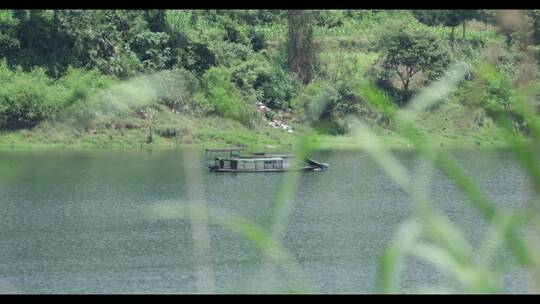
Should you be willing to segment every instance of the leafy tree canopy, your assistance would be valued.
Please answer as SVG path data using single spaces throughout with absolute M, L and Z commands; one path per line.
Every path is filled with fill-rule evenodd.
M 380 38 L 380 46 L 383 53 L 382 70 L 382 77 L 390 81 L 397 78 L 401 84 L 401 89 L 404 99 L 409 98 L 415 88 L 419 85 L 431 80 L 435 79 L 441 75 L 450 62 L 449 54 L 439 37 L 424 29 L 404 26 L 397 26 L 399 27 L 390 28 L 385 31 L 385 35 Z

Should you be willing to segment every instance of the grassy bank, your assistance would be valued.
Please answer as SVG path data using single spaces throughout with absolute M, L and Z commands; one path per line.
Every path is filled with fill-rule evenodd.
M 294 134 L 274 128 L 262 123 L 251 129 L 234 120 L 215 116 L 207 117 L 199 117 L 187 115 L 169 115 L 166 119 L 162 117 L 150 127 L 144 119 L 135 118 L 107 120 L 94 124 L 93 128 L 85 131 L 79 131 L 67 124 L 46 122 L 29 130 L 0 131 L 0 149 L 43 149 L 48 148 L 99 149 L 170 149 L 189 146 L 209 147 L 230 146 L 241 146 L 255 150 L 290 150 L 296 141 L 307 135 L 321 149 L 363 149 L 364 145 L 351 135 L 343 135 L 315 134 L 313 129 L 305 125 L 296 125 Z M 503 135 L 488 116 L 481 111 L 473 111 L 460 104 L 450 102 L 428 112 L 422 113 L 416 122 L 415 128 L 423 135 L 427 135 L 442 147 L 453 148 L 488 147 L 500 147 L 505 146 Z M 411 143 L 397 134 L 392 128 L 385 128 L 373 123 L 369 126 L 379 137 L 384 145 L 390 148 L 408 149 L 412 147 Z

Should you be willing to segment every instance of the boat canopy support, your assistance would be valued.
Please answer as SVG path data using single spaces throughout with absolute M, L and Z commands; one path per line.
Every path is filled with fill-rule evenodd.
M 206 148 L 205 151 L 205 160 L 208 161 L 208 153 L 217 152 L 229 152 L 229 157 L 238 156 L 238 154 L 234 152 L 238 152 L 244 149 L 245 148 L 239 147 L 232 147 L 230 148 Z
M 239 147 L 234 147 L 232 148 L 206 148 L 206 151 L 209 152 L 221 152 L 238 151 L 242 150 L 245 148 Z

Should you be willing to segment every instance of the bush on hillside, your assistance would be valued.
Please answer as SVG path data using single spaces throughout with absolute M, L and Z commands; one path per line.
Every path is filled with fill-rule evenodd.
M 165 70 L 152 77 L 155 81 L 154 89 L 156 90 L 160 102 L 166 105 L 171 109 L 180 112 L 192 113 L 197 111 L 198 106 L 194 98 L 194 96 L 199 89 L 200 85 L 196 76 L 190 72 L 184 69 Z
M 327 133 L 334 134 L 342 134 L 347 133 L 349 129 L 345 119 L 349 115 L 353 115 L 358 113 L 362 103 L 360 98 L 355 95 L 352 84 L 342 81 L 336 84 L 328 82 L 317 80 L 306 86 L 299 95 L 299 104 L 303 105 L 307 114 L 308 120 L 312 125 Z
M 228 118 L 234 119 L 247 126 L 251 126 L 255 109 L 248 106 L 243 99 L 240 92 L 231 81 L 231 74 L 228 69 L 221 67 L 215 67 L 210 69 L 203 75 L 202 84 L 202 92 L 196 94 L 195 98 L 209 114 L 213 114 Z
M 45 119 L 54 117 L 60 110 L 62 103 L 62 91 L 57 88 L 47 76 L 44 68 L 36 68 L 28 73 L 24 72 L 20 69 L 14 71 L 9 69 L 6 62 L 2 61 L 0 65 L 0 80 L 3 84 L 0 87 L 0 127 L 13 129 L 20 128 L 31 128 L 41 121 Z
M 262 102 L 272 109 L 284 109 L 290 107 L 290 101 L 295 95 L 298 86 L 297 79 L 294 75 L 280 67 L 269 63 L 267 59 L 262 56 L 256 56 L 242 63 L 233 69 L 232 79 L 235 84 L 246 93 L 253 95 L 255 100 Z

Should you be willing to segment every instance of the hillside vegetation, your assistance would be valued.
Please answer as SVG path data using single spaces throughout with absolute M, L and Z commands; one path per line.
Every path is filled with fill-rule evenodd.
M 363 145 L 351 139 L 349 117 L 362 119 L 389 146 L 406 148 L 411 143 L 398 136 L 391 116 L 370 97 L 372 88 L 385 95 L 395 109 L 402 110 L 424 89 L 440 79 L 456 64 L 463 63 L 468 67 L 464 78 L 455 84 L 439 104 L 421 113 L 415 120 L 416 129 L 448 147 L 497 146 L 505 142 L 496 119 L 502 114 L 511 118 L 516 136 L 528 136 L 527 120 L 514 109 L 517 92 L 524 82 L 531 83 L 536 97 L 539 88 L 537 63 L 540 40 L 540 12 L 533 10 L 516 14 L 490 11 L 390 11 L 346 10 L 312 11 L 226 10 L 154 10 L 142 11 L 108 10 L 85 11 L 71 10 L 2 10 L 0 16 L 0 148 L 64 147 L 91 148 L 163 148 L 187 145 L 223 146 L 238 145 L 256 148 L 289 147 L 300 137 L 308 135 L 326 148 L 357 148 Z

